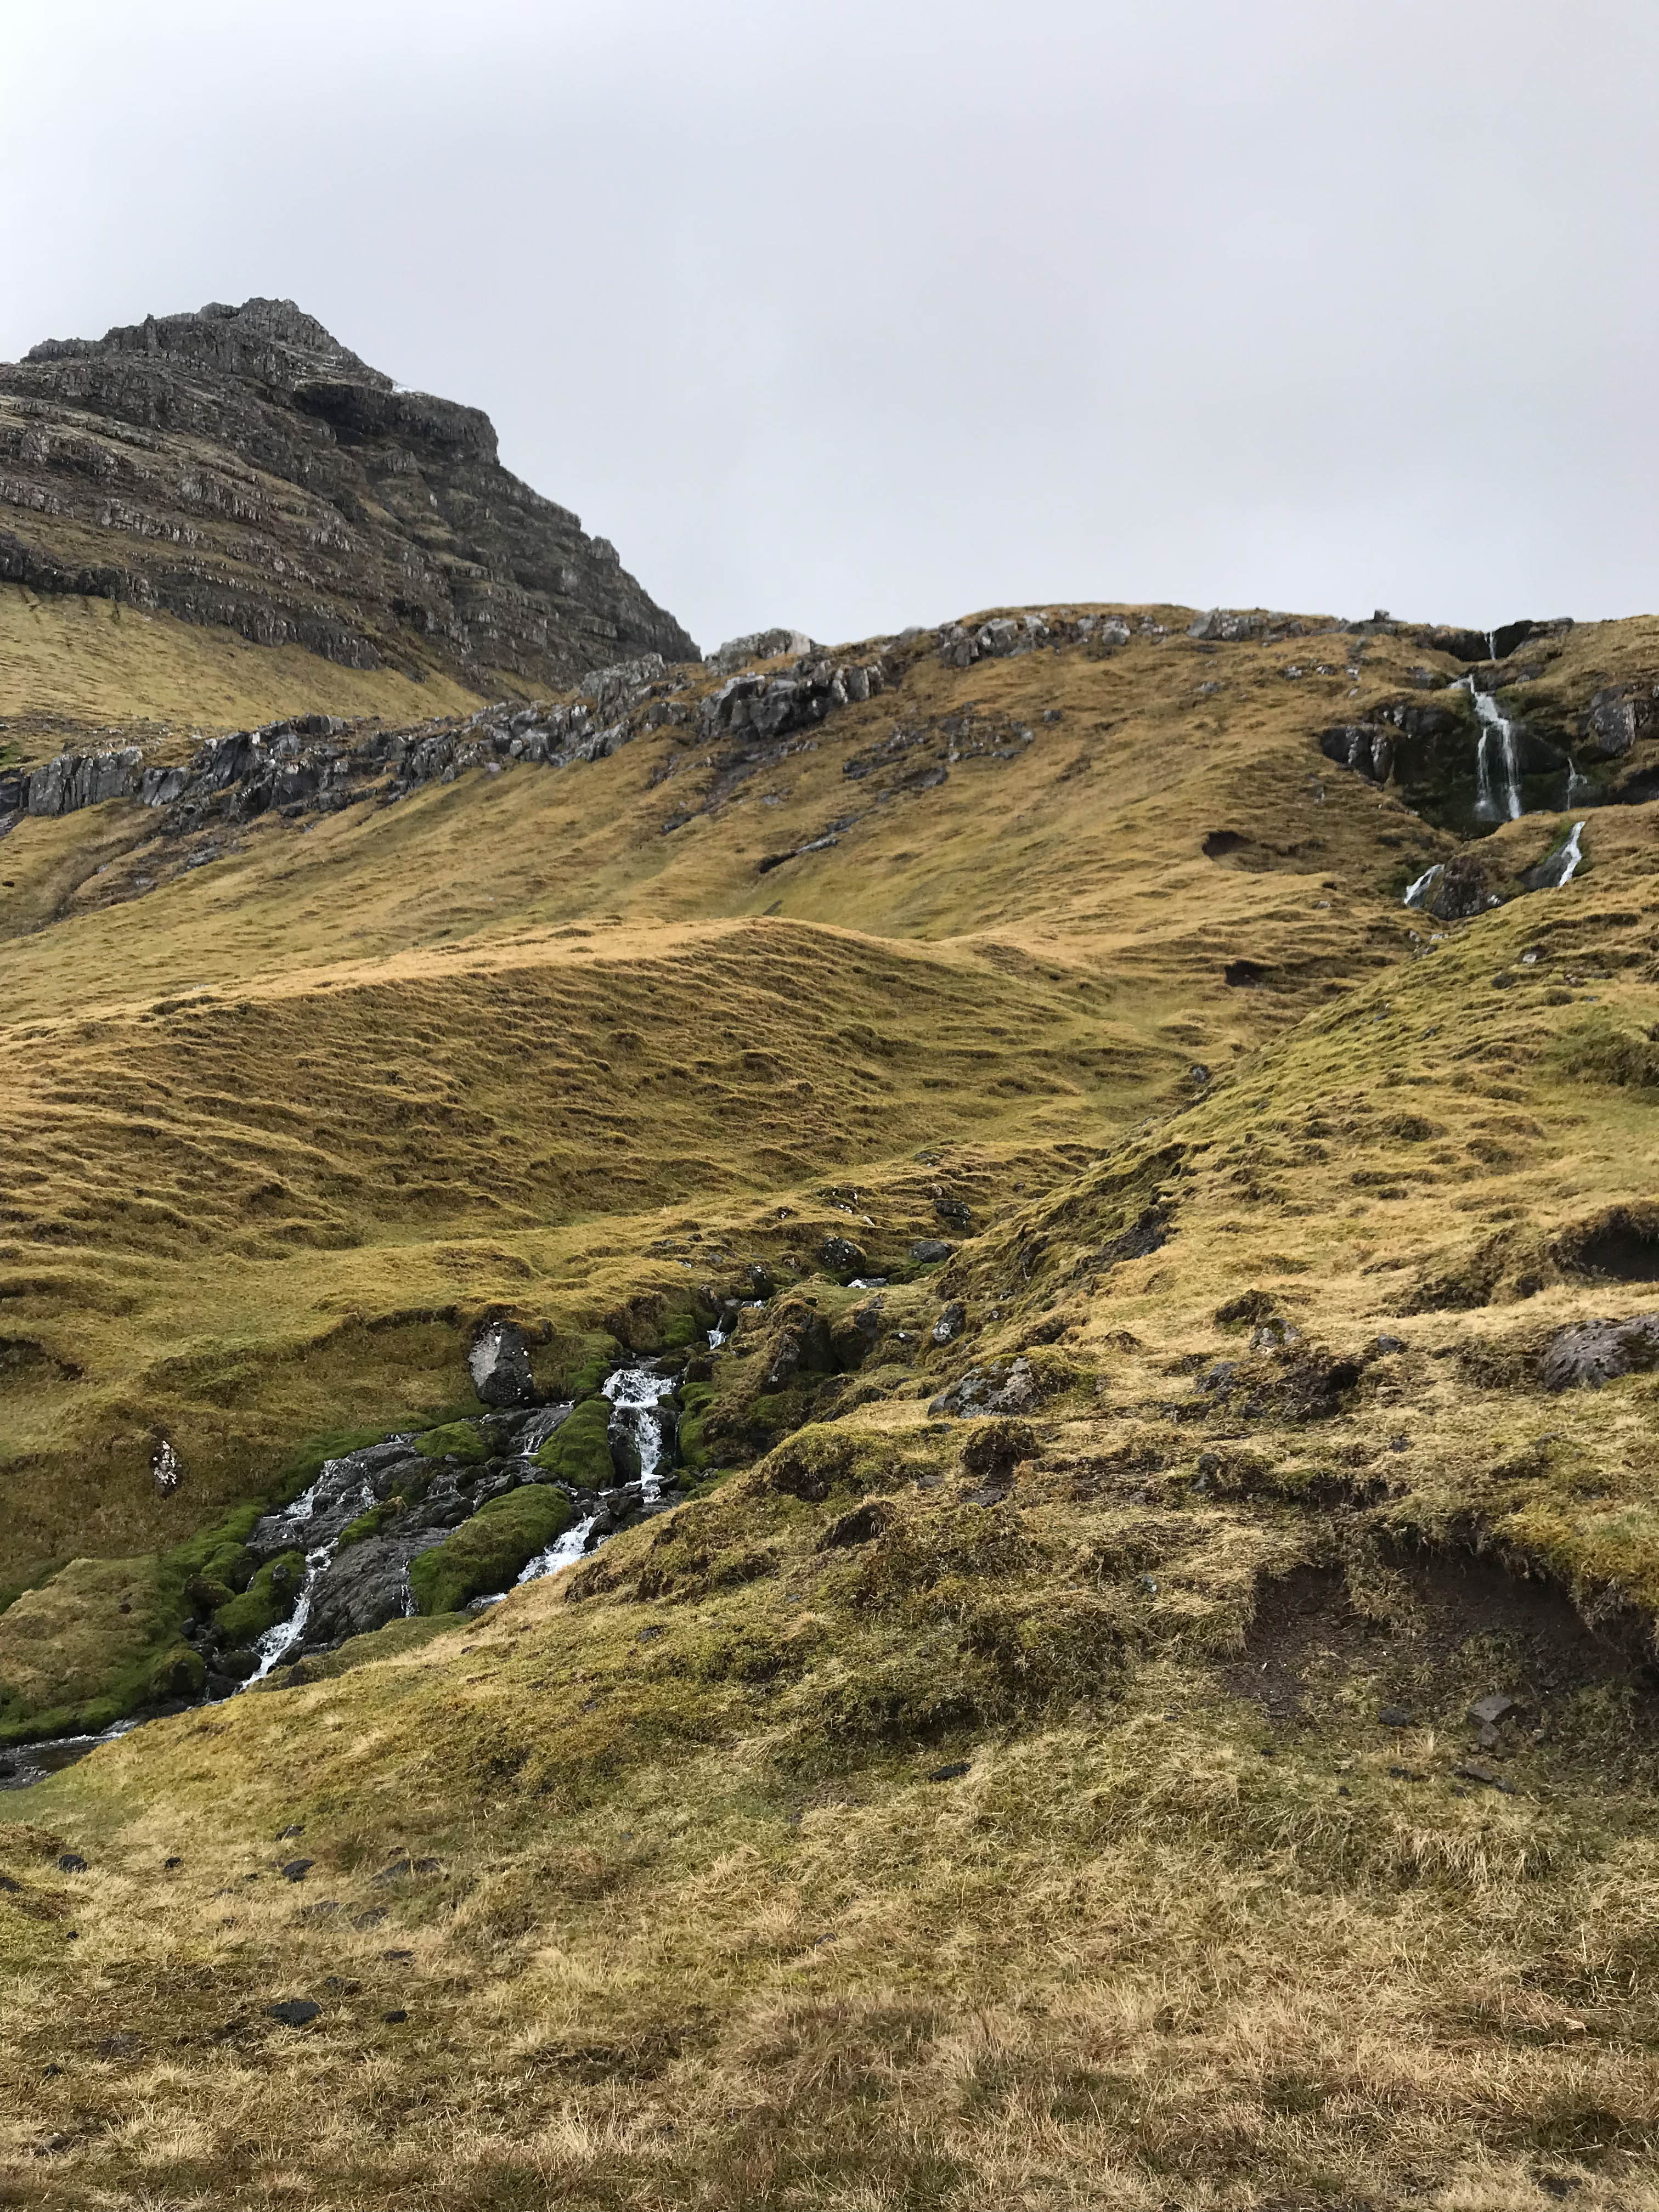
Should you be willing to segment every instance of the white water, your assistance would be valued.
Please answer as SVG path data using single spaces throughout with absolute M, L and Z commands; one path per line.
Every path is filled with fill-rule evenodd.
M 1443 872 L 1443 864 L 1434 864 L 1409 886 L 1405 895 L 1403 902 L 1409 907 L 1424 902 L 1424 896 Z
M 612 1436 L 620 1431 L 629 1435 L 640 1460 L 641 1501 L 648 1504 L 660 1496 L 669 1459 L 662 1408 L 674 1391 L 675 1381 L 642 1367 L 616 1370 L 603 1385 L 603 1394 L 613 1407 L 610 1427 Z M 580 1560 L 586 1553 L 592 1531 L 601 1516 L 598 1512 L 573 1525 L 545 1551 L 530 1561 L 517 1577 L 515 1588 L 542 1578 Z M 716 1348 L 725 1337 L 717 1329 L 709 1334 L 710 1348 Z
M 264 1632 L 253 1647 L 259 1661 L 255 1671 L 240 1687 L 263 1680 L 304 1636 L 317 1579 L 332 1560 L 337 1549 L 340 1531 L 306 1553 L 304 1581 L 291 1616 Z M 296 1527 L 313 1517 L 318 1496 L 337 1462 L 326 1462 L 317 1481 L 283 1513 L 283 1521 Z M 374 1503 L 372 1486 L 363 1483 L 359 1510 L 366 1510 Z
M 1553 887 L 1559 888 L 1570 882 L 1583 858 L 1580 839 L 1586 824 L 1583 819 L 1574 824 L 1567 839 L 1557 856 L 1558 862 L 1565 863 Z
M 659 1376 L 647 1368 L 620 1369 L 607 1379 L 602 1392 L 615 1409 L 610 1426 L 613 1434 L 620 1430 L 630 1437 L 640 1459 L 643 1501 L 649 1504 L 659 1495 L 667 1455 L 662 1408 L 674 1389 L 674 1378 Z
M 1518 749 L 1512 724 L 1503 716 L 1492 695 L 1478 690 L 1473 673 L 1466 679 L 1480 726 L 1477 752 L 1477 795 L 1475 812 L 1479 819 L 1496 821 L 1519 818 L 1523 811 Z

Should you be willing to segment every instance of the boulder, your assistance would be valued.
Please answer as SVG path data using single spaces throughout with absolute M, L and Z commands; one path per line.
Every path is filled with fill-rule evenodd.
M 720 673 L 729 673 L 747 664 L 787 654 L 793 656 L 815 653 L 823 650 L 805 632 L 787 628 L 774 628 L 744 635 L 727 641 L 708 656 L 708 665 Z
M 522 1332 L 511 1323 L 495 1323 L 483 1330 L 474 1342 L 468 1355 L 469 1369 L 477 1395 L 483 1403 L 497 1409 L 533 1405 L 537 1394 L 527 1348 Z
M 1597 1388 L 1625 1374 L 1649 1370 L 1659 1364 L 1659 1314 L 1643 1314 L 1620 1320 L 1594 1320 L 1573 1325 L 1559 1332 L 1547 1346 L 1540 1364 L 1540 1379 L 1545 1388 L 1555 1392 L 1578 1386 Z

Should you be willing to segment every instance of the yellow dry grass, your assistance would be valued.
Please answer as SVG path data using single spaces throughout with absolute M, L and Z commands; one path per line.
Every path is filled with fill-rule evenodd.
M 478 699 L 440 671 L 423 672 L 419 682 L 400 669 L 356 670 L 329 663 L 298 647 L 262 647 L 222 627 L 197 625 L 111 601 L 36 594 L 20 585 L 0 584 L 0 762 L 45 759 L 67 744 L 95 744 L 99 729 L 125 733 L 134 723 L 155 726 L 140 732 L 159 753 L 171 738 L 253 726 L 289 714 L 318 712 L 404 721 L 472 709 Z

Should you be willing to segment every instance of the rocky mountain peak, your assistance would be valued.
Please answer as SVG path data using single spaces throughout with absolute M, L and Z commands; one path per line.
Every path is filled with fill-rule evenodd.
M 494 426 L 481 410 L 398 387 L 292 301 L 257 298 L 112 328 L 100 340 L 47 340 L 0 373 L 0 507 L 16 511 L 10 530 L 0 524 L 0 580 L 46 593 L 98 597 L 231 629 L 262 645 L 296 644 L 349 667 L 440 671 L 489 695 L 559 689 L 585 670 L 655 651 L 670 662 L 696 659 L 695 643 L 625 570 L 610 542 L 586 535 L 578 517 L 501 469 Z
M 203 363 L 224 374 L 253 379 L 290 391 L 316 379 L 343 379 L 390 392 L 394 380 L 366 363 L 293 301 L 252 298 L 237 307 L 214 301 L 194 312 L 146 318 L 141 324 L 112 327 L 99 340 L 46 340 L 30 349 L 25 360 L 31 364 L 102 356 L 135 356 Z

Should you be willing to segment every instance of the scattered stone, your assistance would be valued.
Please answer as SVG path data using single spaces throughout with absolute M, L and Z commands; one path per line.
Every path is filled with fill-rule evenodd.
M 287 1840 L 299 1836 L 304 1832 L 304 1823 L 294 1823 L 283 1828 L 279 1832 L 277 1840 Z
M 1496 1790 L 1504 1794 L 1516 1794 L 1513 1784 L 1486 1765 L 1470 1761 L 1458 1765 L 1453 1769 L 1454 1773 L 1462 1779 Z
M 966 1775 L 971 1771 L 971 1761 L 960 1760 L 945 1764 L 929 1772 L 926 1778 L 934 1784 L 948 1782 Z
M 312 1858 L 296 1858 L 283 1864 L 281 1869 L 283 1877 L 290 1882 L 301 1882 L 315 1863 Z
M 923 1237 L 913 1243 L 909 1248 L 909 1258 L 915 1264 L 929 1265 L 946 1260 L 951 1256 L 954 1248 L 942 1240 Z
M 382 2013 L 381 2019 L 384 2024 L 402 2024 L 407 2022 L 410 2016 L 407 2009 L 399 2008 L 389 2009 Z
M 1469 1708 L 1468 1717 L 1472 1723 L 1484 1727 L 1494 1726 L 1517 1710 L 1519 1701 L 1512 1696 L 1499 1692 L 1491 1692 L 1474 1702 Z
M 1413 1717 L 1408 1710 L 1396 1705 L 1384 1705 L 1378 1709 L 1377 1720 L 1381 1725 L 1392 1729 L 1402 1729 L 1413 1725 Z
M 963 1333 L 966 1324 L 966 1306 L 960 1301 L 953 1301 L 944 1307 L 931 1332 L 931 1340 L 934 1345 L 942 1346 L 955 1341 Z
M 56 1865 L 58 1871 L 66 1874 L 82 1873 L 88 1870 L 88 1863 L 82 1855 L 72 1851 L 66 1851 L 57 1857 Z
M 861 1248 L 849 1239 L 833 1234 L 823 1238 L 819 1249 L 819 1255 L 826 1269 L 834 1273 L 862 1274 L 866 1266 L 866 1255 Z
M 306 2025 L 320 2015 L 323 2008 L 314 2001 L 301 1999 L 289 1999 L 278 2002 L 264 2008 L 267 2015 L 284 2025 L 297 2027 Z

